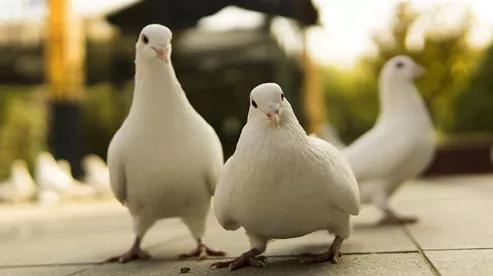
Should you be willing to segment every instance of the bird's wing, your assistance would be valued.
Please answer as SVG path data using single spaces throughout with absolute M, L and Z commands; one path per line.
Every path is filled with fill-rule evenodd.
M 234 169 L 239 167 L 237 166 L 231 165 L 235 162 L 234 155 L 228 159 L 223 168 L 221 174 L 219 178 L 218 185 L 214 196 L 214 200 L 213 207 L 215 215 L 219 223 L 227 230 L 236 230 L 241 226 L 232 218 L 231 210 L 238 207 L 234 206 L 231 201 L 233 190 L 234 182 L 231 182 L 236 178 L 234 177 L 238 172 Z
M 400 170 L 402 164 L 405 160 L 412 150 L 404 134 L 394 133 L 393 136 L 388 128 L 380 127 L 376 127 L 363 135 L 348 147 L 343 149 L 343 153 L 349 162 L 354 173 L 360 183 L 367 180 L 385 178 Z
M 126 183 L 125 174 L 121 160 L 120 156 L 118 154 L 115 144 L 112 142 L 109 147 L 108 151 L 108 155 L 109 173 L 111 187 L 114 194 L 118 201 L 122 204 L 126 204 Z
M 224 163 L 224 159 L 223 154 L 222 147 L 221 143 L 214 130 L 210 126 L 211 133 L 210 137 L 211 137 L 210 145 L 209 145 L 211 152 L 211 157 L 209 161 L 208 159 L 209 168 L 207 176 L 207 187 L 209 192 L 211 196 L 214 195 L 216 187 L 222 167 Z
M 307 137 L 308 140 L 311 146 L 311 151 L 315 156 L 315 160 L 319 161 L 319 166 L 315 167 L 317 177 L 326 187 L 327 194 L 332 204 L 344 211 L 355 216 L 359 213 L 360 207 L 358 184 L 349 164 L 342 154 L 334 147 L 328 143 L 316 137 Z

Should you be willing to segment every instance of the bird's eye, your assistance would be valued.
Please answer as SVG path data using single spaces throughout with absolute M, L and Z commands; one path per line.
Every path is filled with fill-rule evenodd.
M 252 105 L 254 108 L 258 108 L 258 107 L 257 103 L 253 100 L 252 101 Z
M 396 64 L 396 68 L 400 68 L 404 67 L 404 63 L 402 62 L 397 62 Z
M 146 44 L 148 44 L 149 40 L 147 36 L 145 35 L 142 36 L 142 41 Z
M 281 93 L 281 101 L 284 100 L 285 97 L 283 93 Z

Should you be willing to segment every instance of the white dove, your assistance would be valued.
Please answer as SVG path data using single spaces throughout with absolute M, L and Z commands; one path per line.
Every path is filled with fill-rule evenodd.
M 68 189 L 72 184 L 73 179 L 61 168 L 53 156 L 53 155 L 47 152 L 41 152 L 37 158 L 35 174 L 35 178 L 40 187 L 41 191 L 51 191 L 60 192 Z
M 91 186 L 83 184 L 73 178 L 71 171 L 70 163 L 66 160 L 63 159 L 56 161 L 52 154 L 47 152 L 41 152 L 37 158 L 35 175 L 36 181 L 39 185 L 39 189 L 38 199 L 43 204 L 55 202 L 62 198 L 73 199 L 84 199 L 93 196 L 95 192 Z
M 24 160 L 16 160 L 12 163 L 10 176 L 7 182 L 3 184 L 0 184 L 0 201 L 13 202 L 19 202 L 28 201 L 33 198 L 36 191 L 36 187 L 33 179 Z
M 424 69 L 407 56 L 397 56 L 387 61 L 380 74 L 379 87 L 381 111 L 374 127 L 342 151 L 351 165 L 360 185 L 360 195 L 362 203 L 372 203 L 384 212 L 385 216 L 381 222 L 386 224 L 405 223 L 414 223 L 417 218 L 399 216 L 389 207 L 389 198 L 404 181 L 416 177 L 426 169 L 434 156 L 434 132 L 430 117 L 423 101 L 413 82 L 416 78 L 424 73 Z
M 111 185 L 116 198 L 129 209 L 134 221 L 135 242 L 129 251 L 121 256 L 112 258 L 107 261 L 125 262 L 136 259 L 149 257 L 140 247 L 141 240 L 146 232 L 158 219 L 174 217 L 180 217 L 189 229 L 197 244 L 197 249 L 183 256 L 197 256 L 201 259 L 208 255 L 223 256 L 224 252 L 210 250 L 202 241 L 206 225 L 206 219 L 210 203 L 223 162 L 222 146 L 214 130 L 195 110 L 189 102 L 175 74 L 170 58 L 172 33 L 167 27 L 156 24 L 146 26 L 141 32 L 136 45 L 136 64 L 135 87 L 132 105 L 128 116 L 111 141 L 108 151 L 108 161 Z
M 214 199 L 214 211 L 219 222 L 226 230 L 235 230 L 241 227 L 245 229 L 252 248 L 233 261 L 216 263 L 212 265 L 219 268 L 229 266 L 232 270 L 247 266 L 264 266 L 263 258 L 258 256 L 265 251 L 267 242 L 272 239 L 286 239 L 302 236 L 318 230 L 326 230 L 335 234 L 335 239 L 327 252 L 317 255 L 306 255 L 300 260 L 304 263 L 331 261 L 336 262 L 342 242 L 350 235 L 350 215 L 357 215 L 360 207 L 357 182 L 348 163 L 339 151 L 328 143 L 315 137 L 308 136 L 299 123 L 280 86 L 274 83 L 265 83 L 254 88 L 251 93 L 248 120 L 241 133 L 235 152 L 228 160 L 223 168 Z
M 99 195 L 103 196 L 109 193 L 111 193 L 111 189 L 109 177 L 109 170 L 105 162 L 98 156 L 94 154 L 91 154 L 84 157 L 82 161 L 82 166 L 84 170 L 84 182 L 92 186 L 96 191 Z

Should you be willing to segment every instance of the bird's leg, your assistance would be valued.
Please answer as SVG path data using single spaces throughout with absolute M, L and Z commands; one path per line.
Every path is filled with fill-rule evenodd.
M 300 257 L 300 262 L 306 264 L 325 262 L 337 263 L 338 259 L 341 255 L 340 250 L 340 248 L 344 239 L 340 236 L 336 236 L 330 247 L 326 252 L 319 254 L 302 254 Z
M 110 258 L 104 262 L 113 262 L 126 263 L 130 261 L 141 259 L 142 260 L 150 258 L 150 255 L 144 251 L 140 248 L 141 240 L 142 239 L 140 236 L 136 236 L 135 242 L 134 243 L 128 252 L 124 253 L 123 255 L 117 256 Z
M 256 267 L 264 267 L 265 263 L 266 257 L 262 256 L 258 256 L 263 252 L 255 248 L 254 248 L 244 253 L 239 257 L 230 261 L 218 262 L 211 264 L 210 268 L 222 268 L 229 267 L 232 271 L 240 268 L 249 266 Z
M 178 257 L 183 259 L 186 258 L 197 257 L 197 259 L 202 260 L 206 259 L 210 256 L 224 256 L 227 254 L 226 253 L 222 251 L 218 251 L 211 249 L 203 243 L 200 237 L 197 241 L 197 247 L 191 252 L 187 254 L 182 254 Z
M 396 214 L 393 210 L 389 208 L 384 208 L 383 211 L 385 215 L 381 221 L 380 220 L 379 224 L 384 225 L 393 225 L 408 224 L 412 224 L 417 222 L 419 220 L 415 217 L 411 216 L 404 216 Z

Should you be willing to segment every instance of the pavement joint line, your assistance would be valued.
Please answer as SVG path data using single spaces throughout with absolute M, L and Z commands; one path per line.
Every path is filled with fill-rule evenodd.
M 419 254 L 425 261 L 428 265 L 433 273 L 434 274 L 439 276 L 442 275 L 436 267 L 432 262 L 427 256 L 418 242 L 411 233 L 407 227 L 406 225 L 402 226 L 402 227 L 405 233 L 411 240 L 414 243 L 418 250 Z
M 458 248 L 440 249 L 423 249 L 423 251 L 441 252 L 446 251 L 471 251 L 488 250 L 493 250 L 493 248 L 491 247 L 474 247 L 470 248 Z
M 75 275 L 79 273 L 83 272 L 96 266 L 90 266 L 85 268 L 84 268 L 73 272 L 65 275 L 63 276 L 68 276 Z
M 94 265 L 99 263 L 87 262 L 85 263 L 55 263 L 35 264 L 29 264 L 9 265 L 0 265 L 0 270 L 4 269 L 19 268 L 39 267 L 46 267 L 65 266 L 79 266 Z
M 13 265 L 0 265 L 0 270 L 4 269 L 21 268 L 29 268 L 46 267 L 69 266 L 90 266 L 88 268 L 100 265 L 104 265 L 107 263 L 101 262 L 86 262 L 84 263 L 55 263 L 35 264 Z M 404 250 L 400 251 L 391 251 L 369 252 L 356 252 L 342 253 L 343 256 L 364 255 L 373 255 L 396 254 L 405 254 L 420 253 L 416 250 Z M 145 262 L 183 262 L 198 261 L 193 259 L 166 259 L 162 260 L 158 259 L 152 259 Z M 284 255 L 267 255 L 266 258 L 296 258 L 300 255 Z M 224 260 L 233 259 L 239 256 L 226 256 L 224 257 L 213 257 L 206 259 L 211 261 L 218 260 Z

